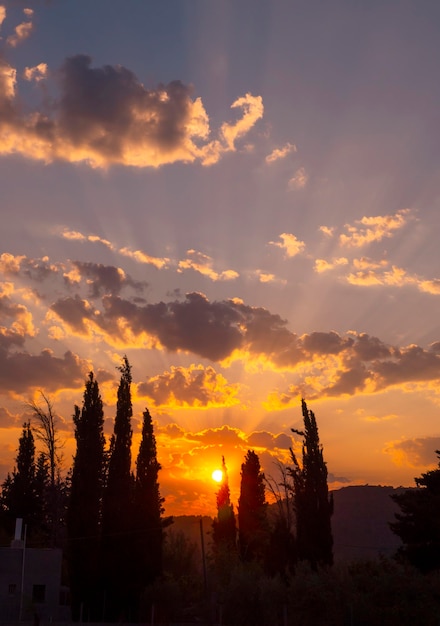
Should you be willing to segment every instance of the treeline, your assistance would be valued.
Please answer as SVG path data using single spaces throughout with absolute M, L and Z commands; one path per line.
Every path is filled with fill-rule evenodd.
M 92 372 L 86 380 L 82 406 L 75 406 L 73 417 L 76 450 L 71 468 L 64 479 L 61 474 L 62 445 L 58 436 L 56 417 L 50 401 L 43 394 L 44 406 L 30 405 L 34 418 L 23 425 L 15 466 L 4 482 L 0 496 L 0 526 L 5 537 L 11 537 L 16 517 L 23 518 L 28 530 L 28 545 L 61 547 L 64 553 L 74 621 L 148 621 L 156 610 L 156 621 L 203 619 L 239 626 L 275 624 L 406 624 L 423 615 L 424 624 L 435 623 L 440 616 L 440 605 L 433 577 L 440 566 L 440 467 L 416 480 L 419 487 L 394 497 L 402 510 L 391 529 L 404 541 L 396 560 L 334 566 L 331 521 L 334 500 L 328 490 L 327 470 L 314 413 L 302 402 L 303 430 L 291 429 L 303 441 L 300 459 L 291 448 L 291 463 L 286 467 L 279 465 L 280 479 L 274 480 L 264 477 L 256 451 L 248 450 L 241 467 L 240 496 L 236 507 L 231 503 L 226 459 L 222 459 L 222 480 L 216 495 L 217 515 L 210 530 L 212 543 L 201 568 L 195 561 L 196 547 L 182 534 L 172 532 L 172 518 L 165 518 L 159 483 L 160 470 L 151 415 L 146 407 L 143 416 L 141 443 L 132 472 L 132 432 L 131 367 L 125 356 L 121 364 L 113 433 L 107 447 L 104 435 L 104 412 L 99 386 Z M 268 490 L 276 504 L 269 509 L 266 496 Z M 407 601 L 399 597 L 398 588 L 405 589 Z M 43 450 L 36 456 L 35 439 Z

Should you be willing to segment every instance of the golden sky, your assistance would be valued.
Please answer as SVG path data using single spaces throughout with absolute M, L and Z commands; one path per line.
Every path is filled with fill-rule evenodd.
M 159 478 L 167 514 L 214 513 L 216 485 L 210 476 L 225 455 L 234 505 L 238 499 L 241 464 L 248 449 L 255 449 L 267 476 L 276 476 L 278 462 L 288 462 L 293 428 L 301 427 L 301 396 L 316 414 L 332 489 L 351 484 L 412 485 L 414 477 L 434 466 L 440 442 L 439 414 L 440 396 L 439 153 L 438 142 L 440 88 L 437 78 L 439 4 L 428 0 L 418 13 L 411 2 L 296 2 L 175 0 L 165 3 L 139 3 L 128 11 L 122 0 L 65 0 L 33 5 L 8 1 L 0 6 L 0 414 L 0 478 L 12 469 L 22 425 L 28 416 L 27 402 L 45 392 L 54 404 L 64 445 L 64 466 L 69 468 L 74 452 L 72 417 L 74 404 L 81 404 L 86 375 L 93 369 L 104 399 L 107 437 L 112 433 L 119 364 L 126 353 L 133 369 L 133 460 L 137 453 L 142 412 L 147 406 L 154 420 L 161 471 Z

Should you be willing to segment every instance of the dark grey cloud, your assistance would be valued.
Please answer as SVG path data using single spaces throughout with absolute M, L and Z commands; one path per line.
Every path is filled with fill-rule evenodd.
M 292 438 L 289 436 L 283 433 L 276 435 L 267 431 L 258 431 L 250 434 L 247 439 L 247 442 L 251 447 L 264 448 L 268 450 L 281 449 L 289 449 L 292 444 Z
M 335 332 L 316 332 L 299 336 L 289 330 L 286 321 L 262 307 L 252 307 L 236 300 L 210 301 L 201 293 L 190 293 L 181 301 L 162 302 L 141 306 L 121 297 L 105 296 L 102 300 L 102 311 L 93 310 L 86 302 L 72 298 L 57 301 L 51 308 L 76 332 L 87 334 L 88 330 L 85 320 L 90 320 L 110 338 L 124 339 L 124 326 L 136 337 L 145 332 L 169 352 L 185 351 L 213 361 L 221 361 L 240 350 L 255 358 L 262 356 L 279 369 L 294 370 L 297 365 L 312 366 L 316 372 L 313 376 L 307 374 L 308 382 L 300 381 L 278 396 L 280 401 L 286 405 L 299 395 L 306 397 L 350 395 L 365 390 L 375 391 L 407 382 L 440 380 L 440 351 L 437 343 L 427 349 L 417 346 L 398 348 L 386 344 L 376 337 L 350 332 L 346 337 Z M 157 393 L 168 394 L 164 380 L 156 388 Z M 330 374 L 330 379 L 323 383 L 320 378 Z M 178 386 L 178 375 L 173 382 Z
M 50 72 L 45 65 L 38 74 L 31 67 L 27 72 L 28 80 L 37 77 L 45 95 L 43 101 L 32 114 L 25 115 L 18 105 L 16 71 L 4 58 L 0 60 L 0 129 L 5 140 L 0 145 L 0 154 L 20 153 L 30 158 L 47 161 L 62 160 L 73 162 L 84 161 L 95 167 L 106 167 L 117 164 L 139 167 L 158 167 L 167 163 L 200 161 L 204 166 L 216 163 L 225 152 L 235 151 L 235 140 L 246 134 L 262 116 L 264 109 L 261 96 L 244 95 L 231 105 L 242 110 L 242 118 L 231 124 L 221 124 L 217 139 L 210 138 L 209 119 L 200 98 L 192 98 L 193 87 L 176 80 L 148 90 L 129 69 L 119 65 L 114 66 L 92 67 L 92 58 L 79 53 L 65 60 L 58 72 Z M 56 86 L 60 91 L 59 97 L 47 95 L 56 93 Z
M 121 269 L 117 267 L 98 263 L 76 261 L 72 261 L 72 265 L 76 268 L 81 277 L 86 280 L 89 287 L 89 296 L 93 298 L 98 298 L 106 294 L 114 295 L 118 295 L 124 287 L 131 287 L 137 291 L 142 291 L 148 284 L 143 281 L 135 281 Z M 65 280 L 69 281 L 68 276 Z
M 44 350 L 38 355 L 31 355 L 25 352 L 7 353 L 0 352 L 0 393 L 24 393 L 33 388 L 41 389 L 49 393 L 54 392 L 61 388 L 77 389 L 83 387 L 88 365 L 76 355 L 69 351 L 64 354 L 62 358 L 56 357 L 48 350 Z

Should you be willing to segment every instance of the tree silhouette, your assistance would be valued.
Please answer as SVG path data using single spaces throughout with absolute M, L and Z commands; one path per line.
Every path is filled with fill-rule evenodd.
M 132 404 L 130 387 L 132 382 L 131 367 L 126 356 L 124 356 L 122 366 L 118 368 L 121 374 L 118 390 L 112 454 L 109 460 L 107 482 L 103 500 L 102 537 L 102 573 L 105 597 L 106 619 L 115 620 L 123 617 L 129 612 L 132 595 L 130 578 L 131 570 L 132 509 L 131 511 L 133 485 L 134 480 L 131 474 L 131 450 L 132 430 L 131 426 Z
M 328 472 L 323 456 L 323 449 L 320 444 L 317 424 L 314 413 L 308 410 L 306 402 L 302 399 L 302 411 L 304 423 L 304 431 L 293 429 L 291 431 L 303 437 L 302 452 L 302 464 L 300 465 L 294 451 L 290 450 L 293 463 L 290 473 L 292 477 L 296 518 L 296 543 L 298 558 L 309 562 L 314 570 L 320 565 L 333 565 L 333 542 L 331 526 L 331 518 L 333 511 L 333 498 L 329 496 L 327 480 Z
M 436 454 L 439 459 L 439 467 L 426 473 L 415 479 L 417 488 L 410 489 L 400 494 L 392 494 L 392 498 L 399 506 L 402 512 L 395 515 L 397 521 L 390 524 L 392 531 L 400 537 L 404 545 L 399 549 L 398 554 L 424 573 L 440 568 L 440 451 L 436 450 Z
M 7 477 L 2 485 L 2 506 L 6 514 L 8 532 L 12 534 L 16 518 L 22 518 L 25 524 L 29 526 L 30 532 L 35 531 L 35 525 L 38 519 L 38 499 L 36 477 L 35 454 L 35 444 L 30 422 L 24 423 L 22 433 L 19 439 L 19 444 L 17 456 L 15 460 L 16 464 L 12 472 L 12 475 L 8 473 Z
M 42 390 L 40 393 L 43 400 L 42 407 L 34 400 L 28 403 L 28 407 L 32 410 L 34 419 L 32 429 L 36 440 L 40 442 L 43 448 L 41 452 L 47 463 L 49 480 L 45 492 L 45 503 L 47 523 L 50 539 L 51 547 L 61 547 L 63 540 L 63 533 L 65 522 L 65 510 L 67 491 L 67 485 L 61 476 L 62 456 L 62 449 L 64 444 L 61 440 L 58 433 L 58 419 L 51 401 Z
M 98 599 L 99 577 L 98 562 L 104 463 L 104 454 L 105 440 L 103 432 L 104 417 L 102 400 L 100 395 L 98 383 L 91 371 L 85 385 L 82 410 L 76 405 L 73 418 L 75 429 L 75 437 L 77 446 L 73 464 L 67 522 L 69 544 L 68 553 L 69 578 L 72 601 L 72 615 L 74 620 L 78 620 L 81 614 L 86 618 L 94 620 L 99 617 L 98 607 L 102 606 Z
M 224 456 L 222 456 L 222 480 L 218 491 L 216 495 L 217 511 L 217 518 L 213 522 L 213 532 L 212 537 L 214 545 L 214 549 L 218 550 L 223 549 L 231 550 L 236 548 L 237 533 L 236 522 L 233 506 L 230 501 L 230 493 L 227 469 Z
M 265 498 L 265 490 L 264 475 L 261 469 L 258 456 L 254 451 L 249 450 L 241 467 L 241 482 L 238 509 L 239 538 L 240 554 L 243 561 L 263 560 L 268 540 L 267 504 Z
M 161 467 L 157 459 L 156 443 L 151 416 L 147 408 L 143 414 L 142 437 L 136 464 L 136 477 L 134 489 L 133 514 L 133 537 L 132 572 L 135 583 L 136 603 L 146 586 L 150 585 L 162 574 L 163 532 L 164 520 L 162 520 L 164 499 L 160 495 L 158 476 Z

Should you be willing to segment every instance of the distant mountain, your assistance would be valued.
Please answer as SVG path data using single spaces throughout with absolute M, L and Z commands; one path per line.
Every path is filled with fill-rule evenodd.
M 401 544 L 400 539 L 389 529 L 389 523 L 395 520 L 395 515 L 400 509 L 392 499 L 390 495 L 404 492 L 407 488 L 395 488 L 388 486 L 349 486 L 333 491 L 334 505 L 334 514 L 332 518 L 332 524 L 335 561 L 374 558 L 380 555 L 392 556 Z
M 335 561 L 376 558 L 380 556 L 392 556 L 401 544 L 400 539 L 389 529 L 389 523 L 394 521 L 395 513 L 400 510 L 391 498 L 392 494 L 400 493 L 408 489 L 403 487 L 379 486 L 361 485 L 363 486 L 349 486 L 333 491 L 334 505 L 334 514 L 332 518 L 332 524 L 334 543 L 334 553 Z M 201 543 L 200 520 L 202 519 L 205 552 L 209 553 L 211 540 L 212 518 L 207 516 L 177 516 L 168 530 L 174 533 L 183 532 L 192 543 L 196 544 L 201 556 Z

